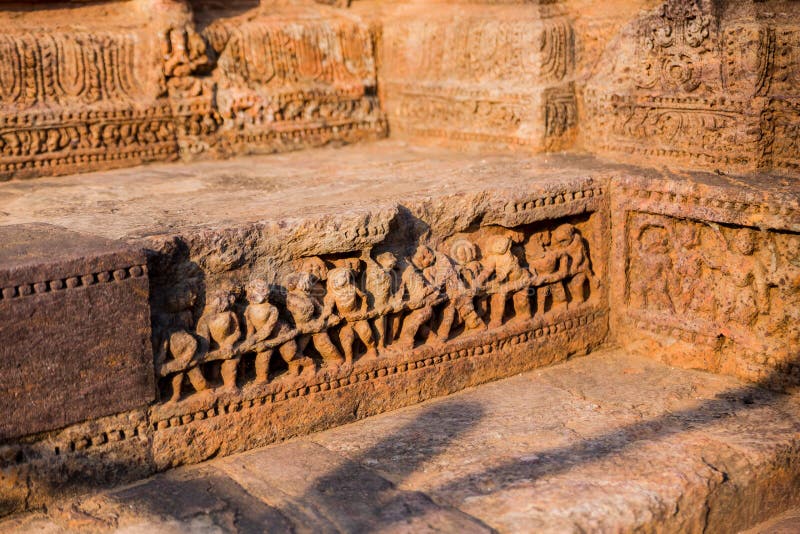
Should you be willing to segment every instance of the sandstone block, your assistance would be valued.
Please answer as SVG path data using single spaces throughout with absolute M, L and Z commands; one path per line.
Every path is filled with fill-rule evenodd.
M 154 398 L 150 336 L 149 289 L 145 256 L 141 250 L 47 225 L 0 226 L 0 286 L 2 290 L 0 301 L 0 402 L 7 410 L 0 424 L 0 440 L 56 429 L 69 424 L 126 410 L 146 404 Z

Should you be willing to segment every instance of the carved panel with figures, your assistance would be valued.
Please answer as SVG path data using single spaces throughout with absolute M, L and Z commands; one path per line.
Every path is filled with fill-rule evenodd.
M 530 328 L 534 322 L 597 306 L 602 292 L 602 267 L 593 263 L 590 243 L 584 235 L 588 222 L 580 219 L 510 228 L 490 226 L 452 236 L 440 242 L 423 242 L 389 250 L 381 245 L 355 253 L 299 258 L 269 277 L 256 277 L 241 285 L 224 283 L 201 296 L 190 286 L 179 288 L 165 302 L 156 331 L 157 368 L 163 402 L 173 402 L 218 390 L 235 390 L 278 380 L 314 377 L 318 370 L 328 372 L 349 369 L 356 363 L 398 357 L 405 360 L 422 347 L 446 347 L 450 342 L 485 336 L 494 337 L 510 327 Z M 204 296 L 202 309 L 196 304 Z
M 751 227 L 730 225 L 630 211 L 628 223 L 628 245 L 626 299 L 632 317 L 647 324 L 664 326 L 669 336 L 673 327 L 701 337 L 690 336 L 687 340 L 696 343 L 700 340 L 722 354 L 735 354 L 735 358 L 772 368 L 791 362 L 800 343 L 800 234 L 781 231 L 766 231 Z M 740 369 L 737 374 L 746 375 L 748 371 Z

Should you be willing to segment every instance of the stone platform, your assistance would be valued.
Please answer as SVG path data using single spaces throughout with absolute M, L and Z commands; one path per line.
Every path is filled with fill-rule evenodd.
M 682 173 L 611 164 L 586 155 L 473 155 L 390 140 L 352 147 L 190 164 L 160 164 L 141 168 L 0 184 L 0 224 L 10 236 L 2 245 L 9 258 L 25 239 L 36 241 L 48 252 L 4 267 L 1 306 L 12 317 L 24 310 L 60 310 L 61 315 L 36 314 L 38 324 L 10 320 L 4 325 L 59 340 L 58 359 L 35 336 L 6 331 L 3 362 L 28 362 L 0 392 L 9 405 L 24 392 L 29 414 L 60 414 L 56 420 L 36 419 L 22 411 L 3 425 L 0 440 L 0 514 L 35 508 L 87 491 L 333 427 L 616 345 L 673 365 L 721 373 L 779 391 L 800 383 L 795 319 L 800 285 L 800 190 L 795 180 L 753 175 L 746 181 L 720 173 Z M 81 244 L 95 241 L 131 260 L 108 266 Z M 56 397 L 34 363 L 48 361 L 49 376 L 62 377 Z M 398 294 L 380 305 L 376 276 Z M 83 411 L 65 409 L 61 400 L 84 397 Z M 52 244 L 35 237 L 46 221 Z M 112 375 L 118 387 L 90 388 Z M 108 352 L 113 340 L 138 340 Z M 92 358 L 85 340 L 108 358 Z
M 184 468 L 96 496 L 77 499 L 51 508 L 48 513 L 19 517 L 0 524 L 5 532 L 129 531 L 138 532 L 224 531 L 229 532 L 492 532 L 736 532 L 800 501 L 796 484 L 800 471 L 800 396 L 772 393 L 729 377 L 676 369 L 618 350 L 608 350 L 556 366 L 474 388 L 455 395 L 277 445 Z

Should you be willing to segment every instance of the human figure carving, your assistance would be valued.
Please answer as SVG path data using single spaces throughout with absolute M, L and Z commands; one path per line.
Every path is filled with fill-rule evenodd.
M 207 52 L 207 47 L 203 38 L 193 29 L 187 26 L 183 28 L 172 28 L 168 30 L 164 44 L 164 74 L 168 77 L 185 77 L 195 72 L 202 71 L 211 66 L 211 62 Z
M 730 322 L 740 327 L 752 327 L 760 313 L 768 314 L 770 305 L 766 281 L 766 269 L 757 256 L 756 232 L 747 228 L 734 230 L 733 235 L 726 245 L 720 259 L 707 253 L 703 256 L 706 262 L 720 271 L 733 287 L 727 291 L 716 291 L 717 304 L 718 320 L 722 324 Z M 718 232 L 721 243 L 726 243 L 725 237 Z
M 632 275 L 630 299 L 635 306 L 645 309 L 674 312 L 674 307 L 670 292 L 670 279 L 672 271 L 672 260 L 669 255 L 669 241 L 666 229 L 660 226 L 653 226 L 649 225 L 640 230 L 638 250 L 638 263 Z
M 515 320 L 522 320 L 531 317 L 530 305 L 527 287 L 520 289 L 516 287 L 531 277 L 530 273 L 520 265 L 519 261 L 511 250 L 512 239 L 507 236 L 494 236 L 489 243 L 487 253 L 482 262 L 483 269 L 478 280 L 479 286 L 484 286 L 488 280 L 492 280 L 490 306 L 490 315 L 489 328 L 495 328 L 502 325 L 506 307 L 506 300 L 511 296 L 515 312 Z
M 680 311 L 685 313 L 689 312 L 711 317 L 713 312 L 713 301 L 706 282 L 705 269 L 706 263 L 699 249 L 701 235 L 699 229 L 693 222 L 680 222 L 676 224 L 675 233 L 678 251 L 675 263 L 675 271 L 678 277 L 675 284 L 678 288 L 677 303 Z
M 288 342 L 280 350 L 283 358 L 293 360 L 300 354 L 299 359 L 305 361 L 304 351 L 311 341 L 323 359 L 325 364 L 331 367 L 337 367 L 344 362 L 344 358 L 331 340 L 326 330 L 323 329 L 326 317 L 322 313 L 323 309 L 318 299 L 311 294 L 313 284 L 311 275 L 307 273 L 294 273 L 287 278 L 286 287 L 288 292 L 286 298 L 286 307 L 293 319 L 297 328 L 306 331 L 295 339 Z
M 413 348 L 415 339 L 422 326 L 433 317 L 433 307 L 439 294 L 439 290 L 426 275 L 426 271 L 434 264 L 435 258 L 434 252 L 428 247 L 420 244 L 410 259 L 407 266 L 402 275 L 402 294 L 406 299 L 408 305 L 412 310 L 404 318 L 398 343 L 402 348 L 409 349 Z
M 588 248 L 584 239 L 572 224 L 562 224 L 553 231 L 552 238 L 558 247 L 562 249 L 568 260 L 568 275 L 567 288 L 569 292 L 569 300 L 567 305 L 583 303 L 586 299 L 587 285 L 596 287 L 596 280 L 592 271 L 589 257 Z
M 376 343 L 379 351 L 386 348 L 397 329 L 397 315 L 391 312 L 389 308 L 398 304 L 402 297 L 398 288 L 396 272 L 397 258 L 390 252 L 380 253 L 373 261 L 368 248 L 362 256 L 366 265 L 366 287 L 369 306 L 380 314 L 373 322 L 377 335 Z
M 215 349 L 222 353 L 231 352 L 234 346 L 241 336 L 241 331 L 239 319 L 232 309 L 236 297 L 229 291 L 220 290 L 212 294 L 202 315 L 197 324 L 196 333 L 201 341 L 201 348 L 206 352 Z M 221 371 L 224 387 L 229 388 L 235 388 L 240 356 L 233 356 L 224 360 L 221 365 Z
M 246 328 L 245 334 L 249 340 L 260 341 L 267 339 L 272 335 L 278 322 L 278 309 L 269 302 L 269 285 L 261 279 L 254 279 L 247 286 L 247 298 L 249 303 L 244 312 L 244 316 Z M 257 351 L 255 360 L 256 382 L 262 383 L 267 381 L 269 364 L 272 354 L 272 348 L 264 351 Z
M 526 256 L 530 270 L 534 276 L 536 291 L 536 315 L 544 315 L 547 311 L 557 309 L 567 305 L 568 300 L 565 285 L 565 280 L 569 272 L 569 258 L 565 251 L 552 247 L 552 235 L 548 229 L 535 234 L 531 240 L 533 247 L 527 251 Z M 546 306 L 549 298 L 551 307 Z
M 478 330 L 486 327 L 485 323 L 476 310 L 474 303 L 475 292 L 476 288 L 475 284 L 480 272 L 480 264 L 477 260 L 477 250 L 473 244 L 465 240 L 459 240 L 452 248 L 452 255 L 456 265 L 451 264 L 449 260 L 437 261 L 438 279 L 443 281 L 444 286 L 448 301 L 441 313 L 441 320 L 437 333 L 440 340 L 445 341 L 450 337 L 450 333 L 457 316 L 465 324 L 465 331 Z
M 194 336 L 183 330 L 171 332 L 162 349 L 174 359 L 184 365 L 188 365 L 196 355 L 198 347 L 198 342 Z M 176 373 L 171 380 L 171 386 L 172 396 L 169 402 L 175 402 L 179 400 L 181 396 L 181 390 L 184 379 L 187 376 L 193 388 L 198 392 L 208 389 L 208 384 L 200 368 L 195 366 L 189 369 L 185 372 Z
M 336 312 L 345 321 L 339 332 L 339 340 L 343 350 L 346 364 L 353 364 L 353 345 L 357 334 L 367 348 L 367 353 L 362 357 L 368 359 L 377 357 L 375 342 L 369 322 L 362 317 L 366 314 L 368 304 L 366 294 L 357 287 L 354 280 L 355 273 L 351 268 L 339 267 L 331 270 L 328 274 L 328 282 L 324 314 L 328 315 Z
M 273 337 L 278 330 L 279 311 L 268 300 L 270 290 L 268 284 L 260 279 L 254 279 L 249 285 L 247 291 L 248 299 L 250 303 L 244 313 L 246 324 L 246 335 L 256 343 Z M 298 376 L 300 372 L 313 371 L 315 366 L 310 357 L 297 357 L 297 350 L 293 350 L 289 343 L 284 343 L 277 350 L 286 363 L 291 376 Z M 269 364 L 273 353 L 273 349 L 266 350 L 257 352 L 255 361 L 256 383 L 262 383 L 268 381 Z

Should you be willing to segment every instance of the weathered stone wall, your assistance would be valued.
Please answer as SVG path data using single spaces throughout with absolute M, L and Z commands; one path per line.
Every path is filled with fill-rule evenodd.
M 409 2 L 383 9 L 379 76 L 382 96 L 393 135 L 465 149 L 485 148 L 531 152 L 562 150 L 570 147 L 574 140 L 578 121 L 575 91 L 576 35 L 567 8 L 560 2 L 535 3 L 457 2 L 431 6 L 427 3 Z

